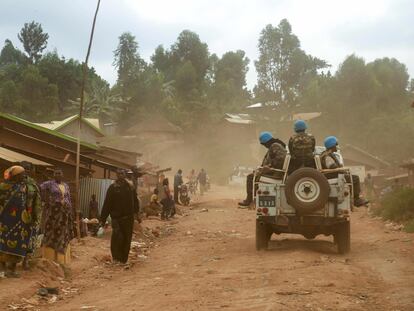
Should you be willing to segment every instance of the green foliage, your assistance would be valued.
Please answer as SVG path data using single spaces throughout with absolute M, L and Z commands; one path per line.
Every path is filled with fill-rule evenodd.
M 62 118 L 62 114 L 75 113 L 70 101 L 75 101 L 80 97 L 83 65 L 77 61 L 72 59 L 67 60 L 55 51 L 41 55 L 47 44 L 48 35 L 44 33 L 40 24 L 33 22 L 24 25 L 18 36 L 23 45 L 25 50 L 29 57 L 25 56 L 21 51 L 15 48 L 10 40 L 6 39 L 0 54 L 0 111 L 19 115 L 32 121 L 50 121 L 57 117 Z M 109 89 L 109 85 L 96 74 L 93 68 L 89 68 L 86 89 L 86 93 L 92 93 L 92 85 Z
M 345 59 L 334 76 L 327 74 L 320 74 L 306 82 L 297 102 L 303 111 L 322 111 L 322 117 L 314 121 L 313 131 L 318 135 L 325 136 L 332 134 L 338 136 L 342 145 L 349 143 L 358 146 L 393 162 L 403 160 L 410 157 L 414 152 L 414 145 L 403 143 L 414 140 L 414 111 L 410 108 L 409 77 L 405 66 L 394 59 L 385 58 L 376 60 L 367 64 L 363 59 L 355 55 L 351 55 Z
M 67 105 L 69 100 L 74 100 L 80 96 L 82 76 L 82 65 L 72 59 L 66 61 L 65 59 L 58 56 L 57 51 L 52 53 L 48 53 L 42 57 L 38 64 L 39 70 L 43 77 L 47 77 L 50 82 L 55 84 L 58 88 L 58 93 L 59 101 L 58 105 L 59 111 L 63 111 Z
M 118 74 L 118 82 L 128 88 L 132 80 L 136 74 L 143 70 L 145 66 L 145 62 L 143 61 L 138 53 L 138 44 L 136 41 L 135 36 L 128 32 L 124 32 L 119 38 L 119 43 L 117 48 L 114 52 L 114 60 L 113 65 L 117 68 Z
M 32 63 L 36 62 L 40 59 L 42 51 L 46 48 L 49 35 L 43 32 L 42 25 L 33 21 L 29 23 L 25 23 L 23 27 L 18 35 L 19 40 L 22 42 L 25 52 L 27 53 L 29 58 Z
M 177 39 L 176 43 L 172 45 L 171 50 L 171 64 L 175 70 L 178 70 L 180 66 L 184 66 L 189 64 L 190 62 L 195 72 L 195 77 L 199 88 L 203 84 L 205 76 L 210 65 L 209 60 L 209 53 L 207 44 L 202 42 L 197 34 L 188 30 L 183 30 L 180 34 Z
M 20 87 L 21 97 L 21 104 L 22 113 L 26 116 L 31 116 L 33 120 L 46 121 L 44 117 L 51 113 L 55 112 L 58 100 L 58 90 L 56 84 L 50 84 L 47 78 L 40 75 L 38 68 L 30 64 L 23 72 L 23 79 Z
M 300 47 L 299 39 L 292 32 L 291 26 L 287 20 L 283 19 L 276 28 L 269 23 L 262 31 L 259 40 L 259 59 L 255 63 L 256 69 L 258 73 L 258 83 L 254 91 L 257 99 L 264 102 L 272 101 L 279 102 L 286 105 L 292 105 L 296 99 L 300 89 L 302 80 L 309 75 L 316 75 L 318 70 L 328 67 L 326 62 L 306 54 Z
M 410 233 L 414 233 L 414 219 L 411 220 L 404 224 L 404 231 Z
M 311 123 L 312 130 L 318 137 L 333 134 L 339 137 L 341 144 L 351 143 L 388 159 L 397 161 L 412 156 L 414 150 L 414 111 L 410 106 L 414 100 L 414 79 L 410 81 L 405 65 L 392 58 L 378 59 L 370 63 L 355 55 L 348 56 L 335 73 L 322 71 L 329 66 L 326 62 L 305 52 L 288 21 L 284 19 L 277 26 L 267 25 L 259 35 L 259 59 L 254 63 L 259 74 L 253 97 L 246 85 L 249 60 L 242 50 L 225 52 L 221 57 L 210 53 L 207 44 L 194 32 L 187 30 L 182 31 L 170 47 L 157 46 L 148 64 L 141 58 L 137 39 L 129 32 L 122 33 L 114 53 L 114 64 L 118 74 L 117 83 L 111 87 L 90 68 L 88 74 L 85 111 L 88 115 L 97 116 L 104 122 L 119 122 L 125 129 L 139 120 L 160 113 L 189 133 L 196 133 L 208 124 L 217 124 L 226 112 L 241 112 L 250 102 L 280 103 L 278 107 L 269 105 L 262 126 L 284 128 L 288 122 L 274 122 L 284 116 L 299 112 L 322 112 L 322 116 Z M 40 24 L 33 22 L 25 25 L 19 35 L 28 56 L 15 48 L 10 40 L 6 40 L 0 54 L 0 110 L 16 114 L 31 120 L 51 120 L 59 116 L 77 113 L 82 77 L 82 63 L 72 59 L 66 59 L 55 51 L 42 54 L 47 43 L 48 35 L 44 33 Z
M 244 108 L 249 102 L 250 98 L 250 94 L 246 87 L 246 76 L 248 69 L 249 60 L 245 55 L 244 51 L 239 50 L 235 52 L 231 51 L 224 54 L 221 59 L 214 60 L 214 66 L 212 70 L 212 84 L 209 94 L 216 111 L 218 118 L 221 118 L 225 112 L 237 112 Z
M 414 189 L 408 188 L 403 188 L 391 192 L 386 195 L 382 200 L 379 208 L 377 208 L 374 212 L 385 219 L 398 222 L 408 223 L 408 229 L 412 228 L 412 226 L 414 219 Z
M 17 65 L 21 65 L 25 63 L 26 62 L 26 58 L 24 54 L 13 46 L 12 42 L 8 39 L 6 39 L 3 47 L 0 54 L 0 66 L 3 66 L 12 64 Z

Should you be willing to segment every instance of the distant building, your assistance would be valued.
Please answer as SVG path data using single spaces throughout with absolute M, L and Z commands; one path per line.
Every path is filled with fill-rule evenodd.
M 77 139 L 73 136 L 60 132 L 59 128 L 64 129 L 68 129 L 66 122 L 57 126 L 58 130 L 51 129 L 28 121 L 9 114 L 0 113 L 0 147 L 13 151 L 16 153 L 30 157 L 63 169 L 66 177 L 70 180 L 75 180 Z M 116 169 L 119 168 L 129 168 L 137 163 L 137 158 L 141 155 L 135 152 L 126 152 L 109 148 L 101 147 L 96 144 L 81 140 L 80 175 L 85 177 L 90 176 L 98 178 L 114 178 Z M 86 126 L 81 129 L 88 131 Z M 10 155 L 6 154 L 5 157 Z
M 144 159 L 149 162 L 162 164 L 162 161 L 165 160 L 165 152 L 167 152 L 171 157 L 175 150 L 179 150 L 184 145 L 183 131 L 181 128 L 173 124 L 166 119 L 160 116 L 156 116 L 138 122 L 133 126 L 125 131 L 124 135 L 114 136 L 106 136 L 99 140 L 99 146 L 103 147 L 114 148 L 128 151 L 139 149 L 145 155 Z
M 74 137 L 78 137 L 79 119 L 79 115 L 75 115 L 59 121 L 52 121 L 48 123 L 35 123 L 35 124 L 51 130 L 55 131 Z M 81 140 L 86 142 L 95 144 L 99 139 L 105 136 L 103 132 L 100 128 L 99 120 L 92 118 L 82 118 L 83 123 L 82 124 Z
M 137 122 L 137 124 L 126 130 L 125 133 L 126 136 L 138 136 L 140 139 L 147 140 L 167 141 L 178 140 L 182 139 L 183 134 L 183 130 L 179 127 L 173 124 L 163 117 L 161 116 L 156 116 L 154 117 L 145 119 Z

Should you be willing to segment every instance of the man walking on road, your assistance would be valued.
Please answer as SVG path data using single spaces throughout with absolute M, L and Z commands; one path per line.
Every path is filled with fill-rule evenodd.
M 104 226 L 107 218 L 110 214 L 112 221 L 111 252 L 114 263 L 116 262 L 125 264 L 128 260 L 128 255 L 130 250 L 130 246 L 132 238 L 134 219 L 134 214 L 138 214 L 139 210 L 139 203 L 137 197 L 136 192 L 126 179 L 126 174 L 124 170 L 119 169 L 117 172 L 117 180 L 108 188 L 101 215 L 101 226 Z
M 198 175 L 197 179 L 200 186 L 200 195 L 203 195 L 206 190 L 207 179 L 207 175 L 204 169 L 202 168 Z
M 180 205 L 179 198 L 179 187 L 183 184 L 182 171 L 183 170 L 179 169 L 174 177 L 174 200 L 175 204 L 176 204 Z

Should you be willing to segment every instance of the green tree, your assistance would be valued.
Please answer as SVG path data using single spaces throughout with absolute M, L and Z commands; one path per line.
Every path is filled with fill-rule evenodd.
M 154 54 L 151 57 L 152 64 L 154 68 L 157 72 L 161 73 L 165 76 L 166 80 L 170 81 L 174 79 L 172 68 L 171 54 L 168 50 L 167 52 L 162 45 L 159 45 L 155 50 Z
M 128 32 L 124 32 L 119 38 L 119 42 L 118 46 L 114 52 L 114 60 L 113 64 L 117 70 L 118 74 L 118 83 L 127 87 L 127 85 L 133 76 L 140 72 L 144 70 L 146 65 L 138 53 L 138 44 L 136 41 L 135 36 Z
M 0 107 L 2 111 L 6 111 L 14 113 L 19 113 L 20 111 L 19 107 L 16 104 L 19 98 L 18 90 L 16 84 L 11 80 L 9 80 L 1 84 L 0 93 Z
M 41 24 L 33 21 L 29 23 L 25 23 L 23 27 L 18 35 L 19 40 L 22 42 L 24 49 L 32 63 L 36 62 L 40 59 L 42 52 L 46 47 L 49 36 L 47 33 L 44 33 Z
M 216 104 L 216 109 L 217 117 L 222 117 L 223 113 L 239 110 L 247 105 L 250 98 L 250 95 L 246 86 L 246 76 L 248 69 L 249 60 L 245 55 L 244 51 L 239 50 L 235 52 L 228 52 L 223 55 L 221 59 L 217 59 L 212 67 L 214 68 L 213 83 L 210 93 L 210 99 Z
M 40 75 L 38 68 L 30 64 L 23 72 L 23 80 L 20 87 L 21 97 L 21 105 L 24 115 L 35 121 L 44 121 L 48 120 L 50 116 L 57 112 L 58 98 L 58 87 L 54 84 L 50 84 L 47 78 Z
M 43 76 L 47 78 L 50 83 L 56 84 L 58 88 L 59 104 L 59 110 L 62 112 L 67 104 L 69 99 L 74 100 L 80 96 L 82 76 L 82 67 L 78 62 L 71 59 L 67 61 L 59 56 L 56 51 L 54 52 L 45 54 L 38 63 L 39 72 Z
M 306 54 L 300 47 L 300 42 L 296 35 L 293 34 L 291 26 L 287 20 L 283 19 L 278 26 L 267 25 L 262 31 L 259 40 L 259 59 L 255 62 L 255 66 L 258 73 L 258 83 L 254 90 L 257 98 L 263 101 L 274 101 L 289 105 L 293 104 L 299 93 L 300 88 L 300 84 L 304 76 L 311 74 L 316 74 L 318 69 L 326 68 L 328 64 L 324 61 Z
M 59 111 L 62 112 L 71 108 L 67 101 L 71 100 L 75 100 L 80 96 L 82 79 L 83 77 L 82 69 L 83 65 L 77 61 L 73 59 L 66 60 L 64 57 L 60 57 L 56 51 L 50 53 L 46 53 L 40 60 L 37 65 L 41 75 L 48 79 L 49 83 L 56 84 L 58 88 L 59 102 Z M 85 90 L 87 93 L 91 93 L 93 88 L 92 85 L 104 88 L 104 87 L 109 88 L 108 83 L 98 76 L 93 68 L 88 68 L 88 76 Z
M 210 65 L 209 60 L 209 53 L 207 44 L 202 42 L 197 34 L 193 32 L 188 30 L 183 30 L 179 35 L 175 44 L 171 48 L 171 58 L 174 67 L 178 69 L 179 67 L 184 65 L 188 66 L 188 62 L 190 62 L 194 69 L 196 76 L 197 81 L 199 86 L 203 83 L 208 69 Z
M 406 107 L 405 103 L 406 103 L 407 90 L 409 86 L 409 77 L 406 66 L 393 58 L 381 58 L 367 64 L 367 68 L 373 75 L 378 86 L 376 92 L 374 101 L 375 101 L 373 108 L 378 111 L 385 112 L 401 111 Z
M 6 39 L 3 47 L 0 53 L 0 66 L 8 65 L 10 64 L 21 65 L 25 63 L 26 59 L 26 58 L 22 52 L 14 47 L 12 43 L 9 39 Z

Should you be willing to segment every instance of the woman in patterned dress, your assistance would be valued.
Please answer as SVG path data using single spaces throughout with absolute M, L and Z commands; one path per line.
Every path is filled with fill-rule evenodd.
M 16 270 L 16 266 L 26 255 L 29 248 L 31 233 L 34 225 L 38 222 L 37 215 L 35 210 L 38 206 L 32 202 L 41 202 L 34 192 L 29 195 L 28 185 L 25 181 L 25 169 L 20 166 L 13 166 L 4 172 L 5 182 L 0 183 L 0 268 L 6 277 L 20 277 Z
M 53 260 L 61 264 L 70 264 L 70 242 L 74 236 L 73 228 L 74 220 L 69 186 L 63 181 L 63 171 L 57 168 L 54 172 L 54 178 L 41 184 L 42 199 L 45 203 L 43 212 L 44 216 L 44 229 L 43 227 L 44 236 L 42 240 L 42 251 L 43 257 Z

